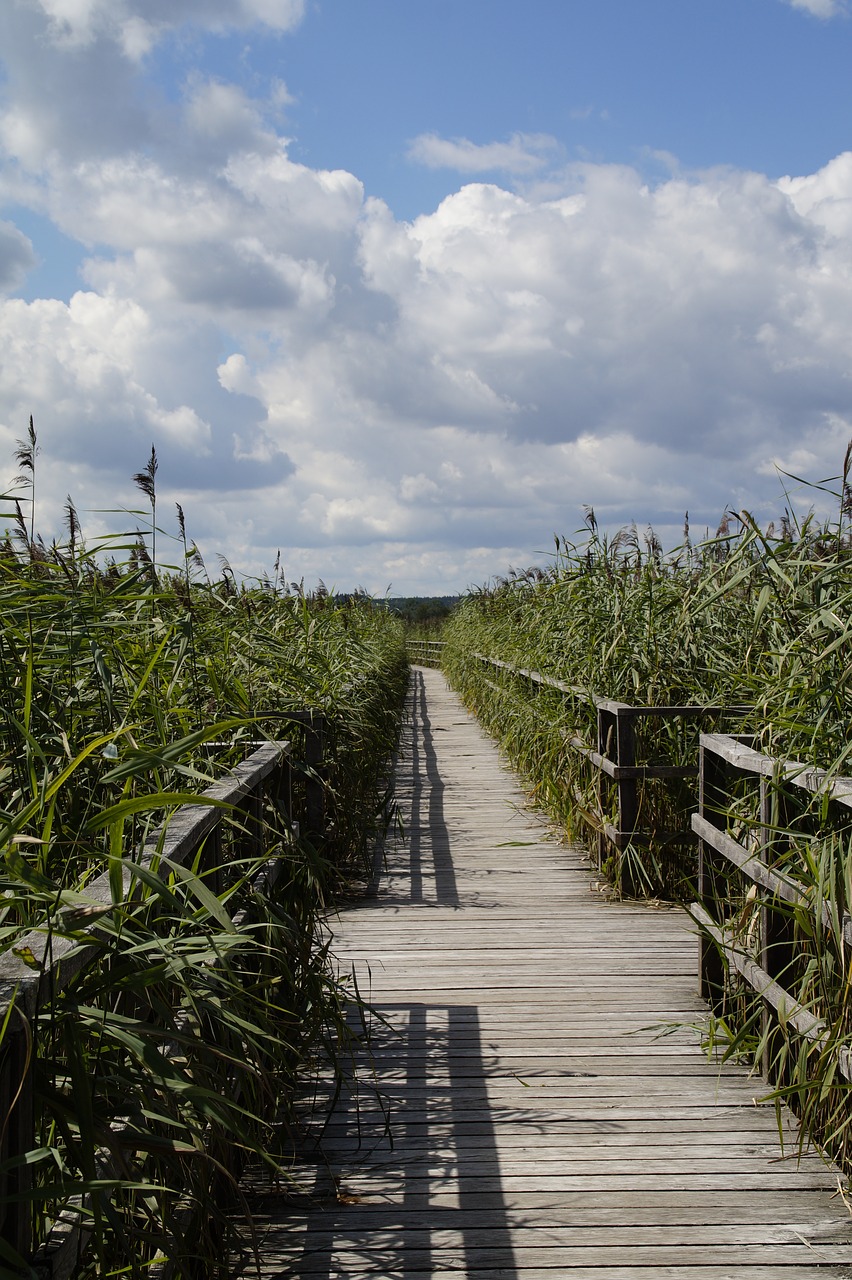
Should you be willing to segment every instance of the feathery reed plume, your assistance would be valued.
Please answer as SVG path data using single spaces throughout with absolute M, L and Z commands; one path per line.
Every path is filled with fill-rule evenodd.
M 15 457 L 16 463 L 24 472 L 28 472 L 30 476 L 22 475 L 17 477 L 15 483 L 28 484 L 30 488 L 30 502 L 31 506 L 29 535 L 27 540 L 27 544 L 30 556 L 34 555 L 35 533 L 36 471 L 36 459 L 39 453 L 37 438 L 32 414 L 29 418 L 27 440 L 16 442 Z
M 157 579 L 156 562 L 156 504 L 157 500 L 156 485 L 156 477 L 159 465 L 154 444 L 152 444 L 150 457 L 144 471 L 134 474 L 133 482 L 142 493 L 148 498 L 151 508 L 152 529 L 151 534 L 151 551 L 148 561 L 151 567 L 151 576 L 152 586 L 156 586 Z
M 70 495 L 67 495 L 64 508 L 66 519 L 66 525 L 68 532 L 68 543 L 72 561 L 76 555 L 77 544 L 80 536 L 81 528 L 76 508 Z
M 80 1274 L 146 1275 L 165 1256 L 176 1274 L 233 1275 L 225 1255 L 232 1226 L 216 1196 L 223 1169 L 237 1167 L 248 1151 L 285 1178 L 297 1073 L 307 1072 L 322 1053 L 342 1072 L 348 1043 L 347 1005 L 359 1002 L 334 973 L 321 925 L 328 904 L 348 881 L 367 872 L 374 841 L 391 816 L 382 778 L 395 740 L 407 672 L 402 625 L 388 612 L 360 604 L 287 597 L 244 583 L 239 593 L 227 561 L 222 585 L 194 579 L 189 569 L 205 567 L 177 509 L 185 573 L 161 573 L 155 626 L 139 627 L 152 599 L 157 459 L 155 450 L 137 481 L 152 509 L 152 537 L 116 535 L 88 548 L 70 496 L 64 508 L 68 539 L 47 547 L 18 504 L 11 507 L 10 532 L 0 546 L 0 748 L 4 777 L 0 848 L 3 867 L 2 946 L 18 947 L 31 929 L 97 956 L 67 983 L 44 982 L 42 1012 L 32 1024 L 39 1047 L 32 1118 L 9 1122 L 32 1145 L 15 1155 L 33 1176 L 17 1193 L 4 1175 L 0 1222 L 1 1273 L 30 1274 L 32 1259 L 11 1257 L 8 1225 L 30 1211 L 37 1242 L 59 1221 L 89 1239 Z M 244 762 L 247 741 L 285 734 L 293 743 L 287 787 L 266 793 L 249 852 L 243 815 L 224 812 L 221 835 L 204 846 L 210 867 L 147 863 L 139 857 L 151 832 L 211 779 Z M 308 787 L 324 780 L 327 825 L 299 838 L 290 819 L 305 814 Z M 323 722 L 323 777 L 307 770 L 305 710 Z M 18 461 L 25 479 L 34 477 L 37 447 L 33 427 Z M 0 992 L 0 1039 L 12 1033 L 15 1014 Z M 101 874 L 109 877 L 108 901 L 87 899 L 88 888 Z

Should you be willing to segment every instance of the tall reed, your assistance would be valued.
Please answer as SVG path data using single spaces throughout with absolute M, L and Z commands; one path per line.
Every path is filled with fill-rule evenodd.
M 32 1171 L 37 1234 L 62 1216 L 83 1222 L 92 1236 L 79 1274 L 147 1275 L 158 1256 L 179 1276 L 228 1275 L 227 1236 L 240 1163 L 251 1153 L 285 1173 L 289 1162 L 288 1112 L 294 1080 L 323 1046 L 333 1061 L 346 1051 L 348 992 L 340 985 L 328 953 L 324 912 L 344 883 L 365 874 L 373 836 L 390 817 L 384 770 L 394 745 L 407 668 L 402 626 L 366 597 L 342 601 L 269 582 L 239 583 L 227 569 L 211 580 L 178 512 L 177 565 L 163 563 L 168 533 L 157 524 L 155 452 L 141 478 L 151 483 L 151 553 L 135 531 L 88 543 L 69 499 L 66 535 L 48 545 L 38 535 L 34 518 L 36 438 L 33 430 L 18 452 L 27 491 L 6 501 L 7 534 L 0 547 L 0 945 L 12 949 L 34 928 L 80 947 L 96 944 L 103 956 L 45 1004 L 36 1032 L 37 1142 L 25 1159 Z M 305 728 L 293 713 L 314 712 L 324 729 L 325 831 L 295 840 L 286 815 L 271 803 L 265 811 L 263 849 L 243 854 L 236 825 L 226 885 L 199 866 L 139 865 L 137 854 L 155 826 L 264 739 L 292 738 L 296 789 L 317 769 L 306 757 Z M 116 885 L 115 904 L 107 913 L 87 901 L 87 885 L 107 870 Z M 11 1274 L 29 1275 L 28 1263 L 0 1240 L 0 1263 Z M 282 865 L 273 891 L 258 874 L 271 858 Z M 139 890 L 131 900 L 122 895 L 123 873 Z M 12 1024 L 0 1022 L 0 1047 Z M 29 522 L 19 503 L 32 503 Z
M 597 833 L 614 813 L 602 810 L 595 772 L 565 741 L 572 733 L 595 745 L 597 696 L 642 705 L 744 706 L 749 709 L 735 720 L 737 731 L 750 734 L 756 747 L 774 756 L 820 766 L 830 777 L 851 774 L 849 724 L 852 717 L 852 444 L 838 476 L 814 488 L 834 495 L 834 514 L 822 519 L 785 512 L 778 524 L 763 530 L 747 511 L 726 514 L 714 538 L 695 546 L 686 525 L 682 547 L 665 556 L 651 530 L 643 541 L 632 528 L 611 539 L 599 533 L 590 512 L 586 538 L 576 544 L 558 538 L 548 568 L 515 573 L 469 595 L 445 625 L 444 670 L 527 775 L 534 793 L 574 834 Z M 838 1053 L 852 1048 L 852 1018 L 843 922 L 852 910 L 852 830 L 847 818 L 818 796 L 795 817 L 776 817 L 770 861 L 805 887 L 805 903 L 794 909 L 773 898 L 764 904 L 777 918 L 790 957 L 781 977 L 806 1010 L 827 1023 L 827 1035 L 816 1047 L 763 1018 L 763 1006 L 731 973 L 729 1007 L 712 1032 L 733 1051 L 745 1050 L 771 1064 L 779 1095 L 791 1099 L 803 1120 L 803 1136 L 814 1134 L 852 1168 L 848 1088 L 837 1072 Z M 655 840 L 626 851 L 636 868 L 631 880 L 651 893 L 694 893 L 694 847 L 683 844 L 678 875 Z M 681 784 L 640 787 L 640 825 L 654 832 L 680 820 L 685 829 L 695 796 Z M 673 724 L 644 734 L 638 749 L 646 762 L 697 763 L 697 736 Z M 760 841 L 763 820 L 757 788 L 744 786 L 734 794 L 727 820 L 731 833 L 748 844 Z M 477 653 L 548 674 L 575 688 L 572 695 L 537 690 L 529 681 L 500 679 L 476 658 Z M 732 876 L 726 930 L 748 946 L 759 904 Z M 826 910 L 834 924 L 824 928 Z

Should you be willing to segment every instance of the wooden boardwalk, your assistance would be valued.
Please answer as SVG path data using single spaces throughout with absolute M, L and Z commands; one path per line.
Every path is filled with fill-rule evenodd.
M 322 1138 L 326 1160 L 297 1170 L 305 1195 L 270 1197 L 260 1226 L 263 1276 L 319 1279 L 487 1277 L 499 1280 L 809 1280 L 818 1276 L 852 1277 L 852 1220 L 837 1192 L 837 1177 L 814 1154 L 797 1161 L 794 1146 L 781 1155 L 774 1107 L 759 1102 L 764 1085 L 738 1068 L 719 1071 L 707 1062 L 688 1029 L 659 1034 L 673 1023 L 697 1023 L 703 1014 L 696 996 L 696 943 L 684 912 L 609 902 L 594 890 L 583 853 L 554 841 L 488 740 L 435 671 L 415 669 L 411 713 L 398 768 L 397 792 L 407 831 L 392 847 L 375 897 L 347 909 L 334 923 L 336 954 L 387 1023 L 374 1025 L 372 1065 L 362 1063 L 360 1088 L 341 1105 Z

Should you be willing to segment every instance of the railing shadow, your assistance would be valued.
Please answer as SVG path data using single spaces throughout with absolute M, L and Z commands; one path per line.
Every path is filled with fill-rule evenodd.
M 412 678 L 412 705 L 411 712 L 413 723 L 411 773 L 412 783 L 409 838 L 409 852 L 412 901 L 424 901 L 424 872 L 430 865 L 434 880 L 434 898 L 440 905 L 459 906 L 459 897 L 444 807 L 445 785 L 439 768 L 432 723 L 428 713 L 423 672 L 415 671 Z
M 384 868 L 379 857 L 373 871 L 373 891 L 370 898 L 380 897 L 382 905 L 418 903 L 459 908 L 460 901 L 449 833 L 444 810 L 445 784 L 440 770 L 433 726 L 428 712 L 423 672 L 415 669 L 412 674 L 408 698 L 406 724 L 403 730 L 395 773 L 395 791 L 403 826 L 402 838 L 394 841 L 391 847 L 383 851 Z M 384 886 L 378 890 L 380 879 Z
M 500 1275 L 502 1280 L 516 1280 L 517 1275 L 487 1084 L 500 1065 L 482 1041 L 478 1007 L 407 1001 L 379 1004 L 373 1007 L 368 1044 L 344 1082 L 337 1104 L 329 1116 L 326 1099 L 318 1100 L 302 1155 L 315 1161 L 311 1186 L 258 1207 L 269 1228 L 261 1249 L 264 1276 L 309 1277 L 321 1280 L 430 1275 L 433 1271 L 458 1270 Z M 408 715 L 396 770 L 396 788 L 405 823 L 405 840 L 396 842 L 390 856 L 381 905 L 418 903 L 459 908 L 460 901 L 444 804 L 445 793 L 422 671 L 414 670 L 409 692 Z
M 309 1276 L 317 1280 L 378 1275 L 389 1278 L 448 1270 L 499 1274 L 502 1280 L 515 1280 L 517 1274 L 487 1086 L 495 1065 L 484 1053 L 477 1006 L 415 1003 L 384 1004 L 376 1012 L 385 1020 L 373 1036 L 371 1058 L 358 1072 L 363 1082 L 373 1072 L 372 1083 L 347 1093 L 324 1129 L 315 1185 L 291 1217 L 292 1232 L 278 1230 L 263 1248 L 264 1275 Z

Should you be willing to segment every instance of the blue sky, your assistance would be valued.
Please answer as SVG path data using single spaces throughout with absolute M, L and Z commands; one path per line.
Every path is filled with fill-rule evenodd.
M 422 6 L 386 0 L 332 0 L 309 12 L 303 27 L 276 50 L 257 48 L 255 66 L 284 77 L 297 100 L 292 110 L 298 155 L 315 166 L 348 166 L 403 219 L 425 211 L 454 188 L 449 174 L 417 173 L 406 160 L 408 141 L 424 133 L 464 137 L 482 145 L 518 132 L 551 134 L 569 157 L 652 166 L 648 151 L 668 151 L 687 169 L 731 164 L 776 175 L 815 170 L 848 146 L 852 108 L 850 23 L 818 21 L 775 0 L 603 0 L 522 5 L 512 0 L 437 0 Z
M 555 533 L 572 534 L 588 502 L 606 526 L 652 523 L 671 545 L 689 508 L 694 527 L 714 526 L 728 503 L 771 520 L 781 507 L 778 466 L 820 478 L 837 470 L 852 429 L 852 15 L 842 0 L 540 0 L 428 0 L 14 0 L 0 11 L 0 462 L 11 479 L 13 449 L 32 411 L 42 440 L 40 527 L 54 533 L 69 491 L 93 536 L 110 526 L 103 510 L 135 504 L 129 477 L 144 464 L 153 439 L 161 457 L 161 511 L 178 500 L 205 555 L 223 554 L 248 575 L 270 567 L 280 546 L 291 577 L 403 594 L 456 590 L 542 556 Z

